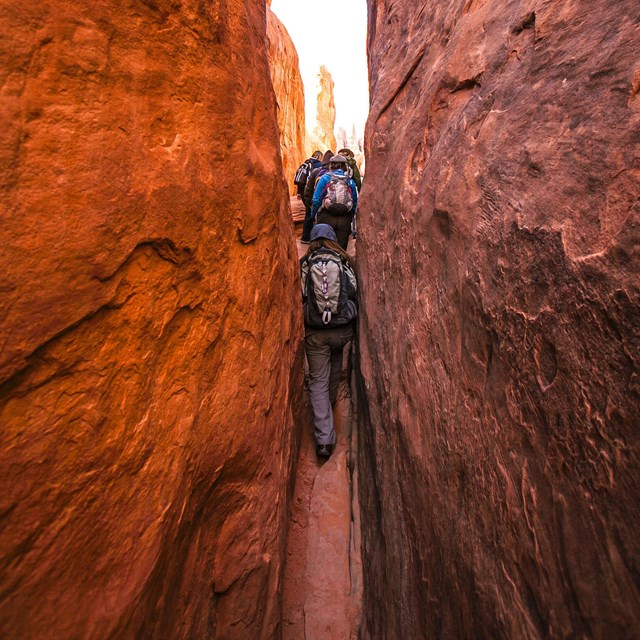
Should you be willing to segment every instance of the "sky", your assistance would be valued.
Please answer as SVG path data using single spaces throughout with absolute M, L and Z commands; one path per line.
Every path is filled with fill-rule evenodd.
M 305 89 L 305 98 L 307 129 L 313 129 L 316 116 L 316 79 L 321 64 L 327 68 L 335 82 L 334 95 L 336 107 L 336 129 L 342 125 L 350 135 L 353 123 L 359 135 L 363 134 L 369 106 L 367 60 L 366 52 L 367 10 L 366 0 L 323 0 L 313 3 L 297 0 L 272 0 L 271 8 L 287 29 L 298 52 L 300 69 Z

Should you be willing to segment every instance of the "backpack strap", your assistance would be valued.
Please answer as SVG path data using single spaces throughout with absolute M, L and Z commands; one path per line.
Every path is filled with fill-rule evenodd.
M 329 175 L 330 177 L 326 184 L 324 189 L 321 195 L 321 197 L 325 197 L 323 196 L 327 193 L 329 186 L 330 181 L 331 183 L 331 175 L 333 174 L 323 174 L 325 175 Z

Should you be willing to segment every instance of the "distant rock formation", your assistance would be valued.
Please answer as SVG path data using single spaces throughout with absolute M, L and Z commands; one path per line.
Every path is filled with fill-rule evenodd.
M 364 152 L 364 141 L 362 137 L 359 138 L 354 124 L 350 135 L 347 134 L 346 130 L 342 127 L 338 127 L 336 146 L 337 150 L 344 148 L 348 148 L 353 151 L 356 161 L 362 173 L 364 170 L 365 165 Z
M 305 148 L 306 138 L 304 89 L 299 67 L 298 55 L 294 45 L 285 27 L 273 12 L 267 8 L 267 30 L 269 46 L 269 61 L 272 81 L 278 106 L 278 121 L 284 173 L 289 187 L 293 191 L 293 177 L 297 168 L 307 157 Z
M 323 66 L 321 66 L 318 74 L 317 97 L 317 115 L 316 124 L 312 132 L 311 141 L 311 146 L 320 148 L 324 151 L 330 149 L 335 151 L 337 145 L 334 131 L 336 118 L 336 112 L 333 93 L 334 83 L 330 72 Z
M 426 639 L 640 638 L 640 538 L 638 430 L 640 411 L 640 171 L 637 160 L 640 111 L 637 0 L 568 0 L 562 3 L 469 0 L 463 3 L 369 0 L 369 51 L 372 107 L 367 127 L 367 172 L 359 209 L 358 265 L 362 283 L 359 353 L 362 378 L 358 414 L 361 418 L 360 468 L 365 582 L 365 637 Z
M 0 101 L 5 118 L 0 149 L 1 202 L 0 341 L 0 489 L 1 637 L 14 640 L 92 638 L 192 639 L 197 638 L 277 638 L 286 517 L 301 389 L 301 326 L 296 252 L 281 173 L 275 105 L 267 61 L 264 0 L 252 0 L 224 10 L 224 3 L 208 3 L 206 9 L 189 2 L 88 3 L 77 0 L 24 0 L 3 13 L 3 90 Z

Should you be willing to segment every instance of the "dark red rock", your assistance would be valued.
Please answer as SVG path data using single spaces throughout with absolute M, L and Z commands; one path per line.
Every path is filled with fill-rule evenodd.
M 640 528 L 638 443 L 640 407 L 640 220 L 638 9 L 637 0 L 545 2 L 369 2 L 369 50 L 372 107 L 367 130 L 367 172 L 359 213 L 358 262 L 362 294 L 360 337 L 361 491 L 366 638 L 640 638 Z
M 0 146 L 1 214 L 0 489 L 0 637 L 16 640 L 42 638 L 274 638 L 280 625 L 280 590 L 297 407 L 301 396 L 300 351 L 301 324 L 296 252 L 278 148 L 276 110 L 267 61 L 265 0 L 236 3 L 167 2 L 87 3 L 76 0 L 5 2 L 0 16 L 4 127 Z

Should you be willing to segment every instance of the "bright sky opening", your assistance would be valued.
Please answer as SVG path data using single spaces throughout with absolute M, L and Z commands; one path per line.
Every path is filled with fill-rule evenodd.
M 317 97 L 316 92 L 317 76 L 320 66 L 325 65 L 335 82 L 334 95 L 336 110 L 336 128 L 343 127 L 349 135 L 354 124 L 359 137 L 363 135 L 369 107 L 369 93 L 366 48 L 367 22 L 367 0 L 326 0 L 313 4 L 296 0 L 272 0 L 271 7 L 288 31 L 298 52 L 300 69 L 305 89 L 305 100 L 307 128 L 312 131 L 316 118 Z

